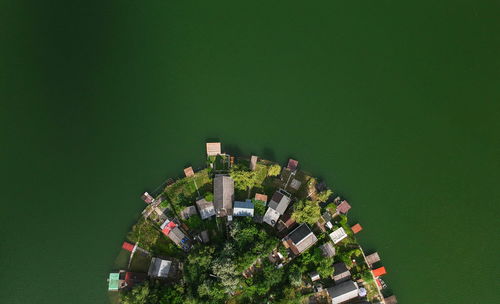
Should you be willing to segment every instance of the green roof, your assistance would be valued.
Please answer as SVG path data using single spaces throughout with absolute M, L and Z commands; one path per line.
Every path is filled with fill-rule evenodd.
M 108 282 L 109 280 L 108 290 L 118 290 L 119 284 L 119 273 L 111 273 L 110 272 Z

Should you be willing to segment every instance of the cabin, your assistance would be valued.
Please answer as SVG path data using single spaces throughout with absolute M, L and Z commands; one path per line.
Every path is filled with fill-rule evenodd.
M 347 214 L 347 212 L 352 208 L 346 200 L 343 200 L 337 207 L 336 209 L 338 213 L 343 214 Z
M 184 169 L 184 173 L 186 177 L 193 177 L 195 175 L 194 171 L 192 167 L 189 167 Z
M 258 158 L 257 156 L 252 155 L 250 161 L 250 170 L 255 171 L 256 169 Z
M 254 205 L 251 200 L 247 199 L 245 202 L 237 201 L 234 202 L 234 206 L 233 215 L 236 216 L 249 216 L 253 217 L 254 215 Z
M 187 219 L 194 215 L 196 215 L 198 214 L 195 206 L 193 205 L 191 206 L 189 206 L 182 210 L 180 215 L 182 219 L 186 220 Z
M 153 202 L 154 202 L 154 199 L 148 192 L 144 192 L 142 196 L 141 195 L 141 199 L 146 203 L 149 204 Z
M 292 252 L 296 255 L 298 255 L 305 251 L 317 242 L 317 238 L 311 230 L 308 225 L 304 223 L 299 226 L 292 231 L 283 239 L 283 243 L 285 247 L 290 248 Z
M 210 143 L 206 143 L 206 152 L 208 157 L 212 156 L 216 156 L 221 154 L 221 143 L 219 142 L 208 142 Z
M 217 218 L 218 217 L 224 217 L 228 215 L 232 215 L 232 211 L 234 198 L 234 182 L 232 178 L 226 175 L 219 175 L 221 174 L 215 176 L 214 181 L 214 205 Z
M 372 271 L 374 277 L 378 277 L 386 274 L 387 273 L 385 267 L 379 267 L 379 268 L 372 270 Z
M 346 281 L 350 279 L 351 278 L 351 274 L 345 263 L 340 262 L 333 264 L 334 271 L 334 275 L 333 278 L 335 282 L 335 284 L 338 284 Z
M 351 280 L 350 280 L 334 286 L 327 289 L 329 295 L 332 299 L 332 304 L 336 304 L 343 303 L 358 297 L 359 288 L 357 284 Z
M 288 169 L 292 171 L 296 171 L 298 167 L 298 163 L 299 163 L 298 161 L 293 159 L 289 159 L 287 166 L 287 170 Z
M 164 260 L 159 258 L 153 257 L 148 271 L 148 275 L 153 278 L 167 278 L 172 277 L 174 273 L 174 269 L 172 261 L 168 260 Z
M 268 206 L 276 211 L 281 215 L 283 215 L 290 203 L 291 199 L 284 190 L 280 190 L 275 192 L 270 201 L 268 205 Z
M 206 198 L 202 198 L 196 201 L 196 203 L 201 219 L 204 220 L 210 217 L 215 215 L 215 210 L 213 202 L 209 202 L 204 199 Z
M 187 251 L 190 249 L 191 245 L 190 239 L 188 237 L 177 225 L 176 223 L 167 219 L 160 227 L 162 229 L 162 233 L 168 237 L 178 246 L 184 250 Z
M 330 242 L 328 242 L 320 246 L 319 247 L 322 252 L 322 255 L 325 257 L 330 258 L 336 255 L 336 251 L 333 244 Z
M 311 281 L 315 282 L 314 281 L 320 280 L 320 276 L 318 272 L 316 271 L 312 271 L 314 272 L 309 273 L 309 276 L 311 280 Z
M 348 236 L 345 231 L 342 227 L 341 227 L 337 229 L 328 235 L 330 236 L 330 237 L 334 243 L 335 244 L 339 243 L 341 241 Z
M 360 232 L 361 230 L 362 232 L 362 226 L 358 223 L 356 224 L 352 226 L 351 225 L 351 229 L 355 235 L 356 234 Z
M 380 258 L 377 252 L 375 252 L 367 256 L 366 257 L 366 261 L 369 266 L 372 267 L 372 265 L 380 261 Z

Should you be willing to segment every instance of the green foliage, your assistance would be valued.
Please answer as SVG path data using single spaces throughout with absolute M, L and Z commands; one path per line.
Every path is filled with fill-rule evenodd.
M 204 196 L 205 200 L 209 202 L 213 202 L 214 198 L 214 196 L 212 192 L 206 192 Z
M 232 179 L 233 179 L 235 184 L 235 188 L 241 190 L 245 190 L 253 188 L 256 185 L 257 181 L 257 175 L 255 171 L 249 171 L 243 170 L 241 167 L 235 166 L 230 170 L 230 175 Z
M 156 294 L 150 289 L 149 283 L 145 283 L 144 285 L 135 286 L 131 291 L 121 294 L 121 299 L 120 299 L 122 304 L 148 304 L 153 302 L 157 302 L 158 298 Z
M 255 200 L 253 200 L 254 206 L 254 211 L 256 215 L 261 215 L 262 217 L 265 213 L 266 209 L 266 203 L 261 201 Z
M 191 229 L 198 230 L 202 228 L 204 223 L 200 216 L 197 215 L 193 215 L 186 220 L 185 221 L 187 226 Z
M 316 194 L 317 201 L 322 202 L 326 202 L 328 199 L 333 193 L 333 191 L 329 189 L 326 190 Z
M 274 164 L 269 167 L 267 175 L 270 176 L 276 176 L 280 174 L 281 170 L 281 166 L 277 164 Z
M 147 250 L 151 250 L 155 245 L 157 241 L 160 236 L 160 232 L 156 229 L 154 225 L 147 220 L 142 217 L 133 227 L 131 231 L 127 234 L 127 239 L 132 242 L 135 243 L 139 242 L 142 248 Z
M 311 225 L 317 222 L 321 215 L 321 210 L 317 202 L 307 200 L 303 200 L 298 202 L 292 215 L 292 218 L 298 223 L 307 223 Z

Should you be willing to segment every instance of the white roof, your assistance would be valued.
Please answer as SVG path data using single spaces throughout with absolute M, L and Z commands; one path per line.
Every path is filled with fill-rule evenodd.
M 280 214 L 275 210 L 271 208 L 268 208 L 264 216 L 263 221 L 270 225 L 274 227 L 276 223 L 280 216 Z
M 334 243 L 335 244 L 336 244 L 342 240 L 347 237 L 347 235 L 344 229 L 341 227 L 329 234 L 330 237 Z
M 166 220 L 165 221 L 160 227 L 162 229 L 166 228 L 164 227 L 171 221 L 168 219 Z
M 253 203 L 249 200 L 245 202 L 235 201 L 234 204 L 233 215 L 236 216 L 254 216 L 254 207 Z
M 150 269 L 149 267 L 148 275 L 156 277 L 168 277 L 168 276 L 172 262 L 167 260 L 163 260 L 158 258 L 153 257 L 151 262 Z

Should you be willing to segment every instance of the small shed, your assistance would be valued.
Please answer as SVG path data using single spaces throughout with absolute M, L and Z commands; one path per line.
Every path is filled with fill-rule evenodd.
M 346 214 L 351 208 L 351 207 L 347 201 L 345 200 L 343 200 L 337 207 L 337 211 L 342 214 Z
M 268 196 L 264 194 L 256 193 L 255 196 L 255 200 L 262 201 L 267 203 L 268 197 Z
M 153 257 L 148 271 L 148 275 L 151 277 L 166 278 L 169 276 L 170 269 L 171 271 L 172 262 L 168 260 L 164 260 L 159 258 Z
M 320 246 L 319 245 L 320 250 L 321 250 L 324 257 L 328 257 L 329 258 L 335 256 L 336 252 L 336 251 L 332 243 L 330 242 L 328 242 L 324 244 Z
M 374 264 L 380 261 L 380 258 L 377 252 L 375 252 L 367 256 L 366 257 L 367 264 L 371 267 Z
M 298 167 L 298 163 L 299 163 L 298 161 L 293 159 L 289 159 L 287 166 L 287 170 L 288 169 L 292 171 L 296 171 Z
M 341 227 L 329 234 L 330 237 L 334 243 L 335 244 L 339 243 L 342 240 L 348 236 L 343 228 Z
M 320 276 L 318 272 L 316 271 L 314 271 L 310 273 L 309 274 L 310 279 L 314 282 L 315 281 L 320 280 Z
M 182 210 L 181 215 L 181 216 L 183 219 L 187 219 L 194 215 L 198 214 L 197 213 L 196 207 L 193 205 L 191 206 L 189 206 Z
M 252 154 L 250 161 L 250 169 L 253 171 L 255 171 L 258 159 L 258 157 L 253 155 Z
M 221 154 L 221 143 L 219 142 L 208 142 L 210 143 L 206 143 L 206 148 L 207 156 L 216 156 Z
M 387 273 L 385 267 L 379 267 L 379 268 L 372 270 L 374 276 L 377 277 L 384 275 Z
M 249 216 L 253 217 L 254 215 L 254 205 L 251 200 L 246 200 L 245 202 L 237 201 L 234 202 L 234 206 L 233 215 L 236 216 Z
M 148 192 L 144 192 L 144 193 L 141 197 L 142 200 L 148 204 L 152 203 L 154 200 L 154 199 Z
M 194 171 L 192 167 L 189 167 L 184 169 L 184 173 L 186 177 L 191 177 L 195 175 Z
M 358 223 L 354 225 L 351 228 L 351 229 L 355 235 L 356 234 L 358 233 L 362 230 L 362 226 Z
M 215 210 L 213 202 L 208 202 L 203 198 L 196 201 L 196 204 L 198 208 L 200 215 L 203 220 L 215 215 Z
M 120 286 L 120 274 L 118 273 L 111 273 L 109 274 L 108 283 L 108 290 L 111 291 L 118 291 Z

